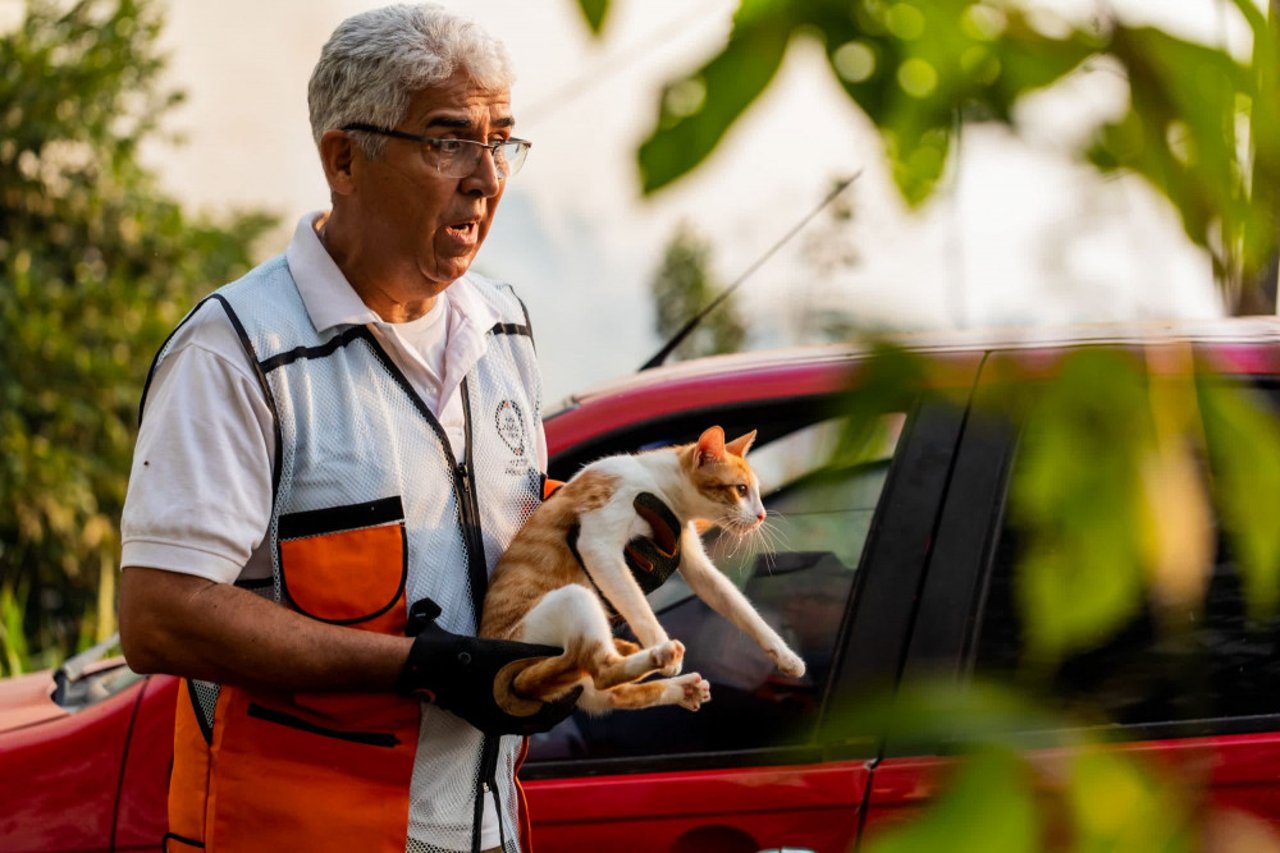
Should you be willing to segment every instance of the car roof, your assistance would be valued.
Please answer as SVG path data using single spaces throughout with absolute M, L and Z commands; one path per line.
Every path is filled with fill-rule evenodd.
M 553 454 L 583 441 L 629 425 L 682 412 L 753 401 L 812 397 L 845 388 L 858 364 L 884 341 L 958 368 L 956 376 L 968 376 L 986 353 L 1007 351 L 1030 361 L 1086 346 L 1144 347 L 1159 344 L 1186 344 L 1211 357 L 1220 370 L 1259 375 L 1280 373 L 1280 316 L 1255 316 L 1213 319 L 994 328 L 885 334 L 862 343 L 801 347 L 706 357 L 640 372 L 595 387 L 564 400 L 547 413 L 549 451 Z

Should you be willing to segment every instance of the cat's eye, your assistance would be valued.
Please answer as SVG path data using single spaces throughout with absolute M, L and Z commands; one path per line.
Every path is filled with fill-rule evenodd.
M 737 484 L 735 488 L 738 495 L 742 497 L 746 497 L 749 491 L 748 487 L 743 484 Z

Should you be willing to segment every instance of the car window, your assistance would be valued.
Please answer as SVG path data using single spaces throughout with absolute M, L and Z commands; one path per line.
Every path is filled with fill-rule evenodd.
M 1140 608 L 1120 631 L 1101 636 L 1093 646 L 1067 658 L 1060 666 L 1047 692 L 1049 701 L 1067 709 L 1094 715 L 1099 711 L 1110 721 L 1135 728 L 1130 735 L 1138 738 L 1145 729 L 1157 729 L 1161 735 L 1195 734 L 1275 727 L 1273 722 L 1251 722 L 1251 718 L 1280 713 L 1280 615 L 1261 620 L 1248 620 L 1240 573 L 1228 542 L 1220 536 L 1203 609 L 1190 609 L 1180 617 L 1181 631 L 1162 630 L 1149 606 Z M 987 596 L 978 634 L 976 665 L 978 672 L 1010 678 L 1016 675 L 1023 652 L 1023 619 L 1016 602 L 1016 570 L 1019 536 L 1017 528 L 1005 518 L 994 553 Z M 1258 402 L 1269 405 L 1260 393 Z
M 803 678 L 786 678 L 753 642 L 692 594 L 678 573 L 648 598 L 668 634 L 686 644 L 685 672 L 698 672 L 710 681 L 713 700 L 695 713 L 676 707 L 617 712 L 597 718 L 579 712 L 552 732 L 531 739 L 530 761 L 658 756 L 686 753 L 728 752 L 811 742 L 857 567 L 903 420 L 896 416 L 884 420 L 879 445 L 867 461 L 840 471 L 826 465 L 842 424 L 840 418 L 793 422 L 788 429 L 772 429 L 770 438 L 747 455 L 760 477 L 769 518 L 766 534 L 748 543 L 712 531 L 703 537 L 711 559 L 740 587 L 763 616 L 807 663 Z M 617 635 L 634 639 L 623 627 Z

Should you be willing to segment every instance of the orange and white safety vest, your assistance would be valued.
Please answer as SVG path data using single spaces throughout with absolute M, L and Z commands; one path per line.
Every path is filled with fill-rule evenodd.
M 467 446 L 459 465 L 442 427 L 366 326 L 343 326 L 317 333 L 282 255 L 207 297 L 221 304 L 257 370 L 276 425 L 274 504 L 269 529 L 274 575 L 265 595 L 314 619 L 365 630 L 404 635 L 408 605 L 427 596 L 442 606 L 441 627 L 456 633 L 475 634 L 489 571 L 541 496 L 541 473 L 536 460 L 540 383 L 527 316 L 511 289 L 469 274 L 468 281 L 502 318 L 486 335 L 486 350 L 462 384 Z M 481 792 L 494 783 L 505 848 L 513 851 L 521 842 L 521 808 L 513 778 L 520 738 L 501 737 L 493 768 L 481 767 L 485 735 L 446 711 L 392 694 L 262 692 L 189 680 L 177 708 L 167 850 L 466 851 L 478 845 Z M 168 354 L 163 347 L 152 372 Z

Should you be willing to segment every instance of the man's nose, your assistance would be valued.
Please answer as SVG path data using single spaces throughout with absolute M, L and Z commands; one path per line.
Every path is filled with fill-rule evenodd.
M 464 191 L 490 197 L 497 195 L 501 188 L 504 178 L 499 176 L 499 170 L 497 162 L 497 154 L 493 148 L 486 148 L 481 151 L 473 171 L 463 179 Z

